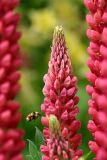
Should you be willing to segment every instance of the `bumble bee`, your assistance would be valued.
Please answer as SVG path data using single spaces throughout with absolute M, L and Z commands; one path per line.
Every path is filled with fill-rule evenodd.
M 26 120 L 30 122 L 30 121 L 35 120 L 40 116 L 42 115 L 38 112 L 31 112 L 33 113 L 28 114 L 26 118 Z

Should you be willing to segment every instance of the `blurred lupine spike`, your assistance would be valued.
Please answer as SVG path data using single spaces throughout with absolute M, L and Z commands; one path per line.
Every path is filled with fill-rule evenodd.
M 20 51 L 18 43 L 18 39 L 20 38 L 20 34 L 17 30 L 17 23 L 18 25 L 20 15 L 15 13 L 14 14 L 14 10 L 19 4 L 19 0 L 1 0 L 0 3 L 0 160 L 22 160 L 23 158 L 22 153 L 21 153 L 25 146 L 25 142 L 22 140 L 23 134 L 24 134 L 22 129 L 18 129 L 18 125 L 20 121 L 21 117 L 21 113 L 18 111 L 20 107 L 19 103 L 14 100 L 14 99 L 19 91 L 20 87 L 18 81 L 20 77 L 20 73 L 18 71 L 21 65 L 21 58 Z
M 107 1 L 105 0 L 84 0 L 86 6 L 89 10 L 90 12 L 91 13 L 86 16 L 86 20 L 90 27 L 87 32 L 87 35 L 91 42 L 88 48 L 89 55 L 90 57 L 88 61 L 88 65 L 90 69 L 90 73 L 88 73 L 87 77 L 88 79 L 91 83 L 91 85 L 88 85 L 86 89 L 88 93 L 89 94 L 90 94 L 92 98 L 90 99 L 88 103 L 89 107 L 89 113 L 91 116 L 92 120 L 89 121 L 88 126 L 89 131 L 92 133 L 94 140 L 89 142 L 89 146 L 92 152 L 95 153 L 95 160 L 107 160 L 107 139 L 106 141 L 107 133 L 107 83 Z
M 79 121 L 75 119 L 77 115 L 79 110 L 77 104 L 79 99 L 76 95 L 77 89 L 76 85 L 77 79 L 72 74 L 72 70 L 70 60 L 68 56 L 66 45 L 63 28 L 57 26 L 54 31 L 53 37 L 53 41 L 51 51 L 51 57 L 49 63 L 49 67 L 48 72 L 44 77 L 44 79 L 45 85 L 43 89 L 43 93 L 45 97 L 44 102 L 41 106 L 41 110 L 45 113 L 45 117 L 42 117 L 41 121 L 45 127 L 43 131 L 46 145 L 41 145 L 41 150 L 44 155 L 43 155 L 42 159 L 45 160 L 53 160 L 57 159 L 66 160 L 70 159 L 75 160 L 79 159 L 79 158 L 82 154 L 82 150 L 78 150 L 78 146 L 80 145 L 81 141 L 81 134 L 76 134 L 79 129 L 81 125 Z M 55 122 L 58 125 L 54 126 Z M 57 134 L 53 132 L 57 131 Z

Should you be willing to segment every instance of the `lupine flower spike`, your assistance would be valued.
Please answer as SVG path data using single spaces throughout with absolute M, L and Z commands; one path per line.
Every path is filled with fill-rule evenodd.
M 25 143 L 22 139 L 23 134 L 23 130 L 17 128 L 18 125 L 20 120 L 21 116 L 20 112 L 18 110 L 20 106 L 19 103 L 14 100 L 20 88 L 20 86 L 18 83 L 19 77 L 20 79 L 20 74 L 18 70 L 21 64 L 20 49 L 19 50 L 18 40 L 20 37 L 20 32 L 17 32 L 16 30 L 18 22 L 19 22 L 20 16 L 19 14 L 14 13 L 14 8 L 16 8 L 19 3 L 19 0 L 0 0 L 0 160 L 23 160 L 21 152 L 23 149 L 25 145 Z
M 76 118 L 77 113 L 78 114 L 79 110 L 77 106 L 79 99 L 76 95 L 77 89 L 76 85 L 77 79 L 73 76 L 71 66 L 70 60 L 68 56 L 65 40 L 63 29 L 62 27 L 56 27 L 53 36 L 53 42 L 51 52 L 51 57 L 49 63 L 49 67 L 48 72 L 44 77 L 44 79 L 45 85 L 43 89 L 43 93 L 45 97 L 44 102 L 41 106 L 41 110 L 45 113 L 45 117 L 42 117 L 42 122 L 45 127 L 43 131 L 46 143 L 46 145 L 45 146 L 41 145 L 41 150 L 44 155 L 41 160 L 78 160 L 78 159 L 82 154 L 82 150 L 78 150 L 78 146 L 80 145 L 81 141 L 81 134 L 76 134 L 77 131 L 80 127 L 80 123 Z M 52 129 L 49 126 L 49 123 L 50 115 L 54 115 L 56 118 L 56 124 L 59 126 L 58 133 L 56 127 L 52 133 Z
M 89 94 L 90 96 L 91 94 L 92 99 L 90 99 L 88 103 L 89 107 L 89 115 L 90 113 L 92 119 L 90 121 L 89 119 L 88 128 L 91 133 L 92 133 L 94 140 L 89 142 L 89 146 L 93 153 L 95 153 L 95 157 L 94 160 L 107 160 L 107 1 L 105 0 L 84 0 L 85 4 L 87 8 L 88 8 L 90 12 L 86 17 L 87 22 L 91 28 L 87 30 L 87 35 L 91 42 L 88 48 L 88 52 L 90 57 L 88 61 L 88 65 L 90 69 L 90 71 L 87 75 L 88 80 L 91 82 L 91 85 L 88 85 L 86 89 Z

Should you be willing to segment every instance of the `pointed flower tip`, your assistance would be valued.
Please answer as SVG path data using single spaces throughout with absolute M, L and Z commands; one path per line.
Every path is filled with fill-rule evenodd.
M 56 116 L 54 115 L 50 115 L 49 118 L 49 126 L 51 133 L 56 134 L 58 134 L 60 131 L 60 125 L 58 120 Z
M 56 26 L 55 29 L 55 33 L 58 33 L 63 32 L 63 27 L 61 26 Z
M 55 43 L 59 43 L 63 46 L 65 46 L 65 38 L 63 28 L 62 26 L 56 26 L 54 30 L 53 39 L 53 45 L 54 47 Z
M 56 36 L 64 33 L 63 28 L 62 26 L 56 26 L 54 30 L 54 36 Z

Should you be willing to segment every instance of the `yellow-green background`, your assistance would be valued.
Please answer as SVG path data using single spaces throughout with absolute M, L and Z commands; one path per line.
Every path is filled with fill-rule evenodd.
M 91 139 L 90 134 L 87 129 L 87 122 L 89 118 L 87 110 L 88 110 L 87 101 L 89 97 L 86 93 L 85 88 L 86 84 L 88 83 L 85 77 L 85 75 L 88 69 L 86 63 L 88 56 L 86 49 L 89 43 L 87 38 L 85 34 L 87 26 L 85 20 L 85 16 L 87 11 L 85 8 L 82 0 L 21 0 L 20 7 L 19 5 L 18 12 L 22 14 L 22 19 L 20 24 L 19 29 L 23 34 L 23 35 L 20 41 L 21 48 L 23 55 L 22 77 L 20 83 L 22 84 L 22 88 L 17 99 L 21 102 L 22 121 L 20 126 L 25 129 L 25 140 L 29 139 L 34 140 L 35 126 L 38 126 L 41 130 L 43 126 L 42 126 L 39 119 L 35 122 L 28 123 L 25 119 L 26 115 L 30 112 L 35 111 L 40 111 L 40 106 L 43 101 L 43 96 L 42 91 L 43 85 L 43 76 L 47 71 L 48 67 L 48 63 L 50 55 L 50 48 L 52 41 L 52 36 L 55 25 L 62 25 L 64 29 L 67 45 L 72 63 L 73 68 L 74 72 L 78 79 L 78 87 L 79 89 L 78 94 L 80 97 L 79 107 L 80 109 L 80 113 L 78 117 L 82 121 L 82 126 L 79 132 L 81 132 L 83 137 L 82 143 L 80 147 L 84 149 L 84 155 L 89 151 L 88 144 L 88 140 Z M 24 153 L 27 154 L 27 148 Z

